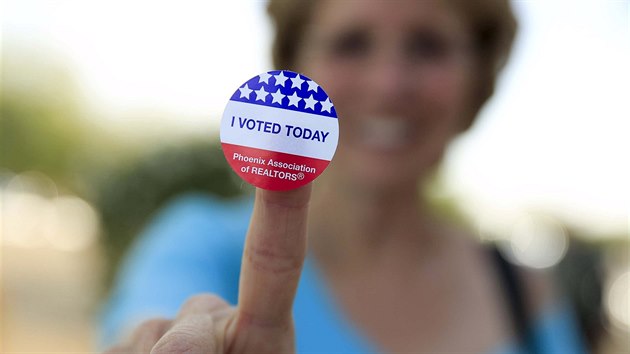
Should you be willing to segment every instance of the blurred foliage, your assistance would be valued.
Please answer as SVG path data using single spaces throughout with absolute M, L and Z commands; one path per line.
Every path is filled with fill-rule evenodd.
M 39 171 L 50 177 L 62 186 L 71 189 L 76 182 L 76 171 L 81 164 L 85 133 L 85 128 L 80 120 L 80 107 L 77 101 L 78 94 L 76 86 L 68 73 L 62 66 L 48 65 L 29 59 L 25 55 L 16 57 L 3 55 L 2 74 L 2 88 L 0 100 L 0 168 L 17 173 L 32 170 Z
M 100 187 L 95 200 L 95 205 L 101 213 L 105 239 L 103 243 L 112 265 L 117 265 L 136 234 L 138 234 L 154 212 L 175 196 L 190 192 L 210 193 L 225 198 L 237 196 L 245 191 L 236 176 L 228 166 L 218 143 L 198 142 L 191 142 L 186 144 L 162 147 L 132 162 L 116 171 L 109 171 L 100 175 L 101 179 L 94 182 Z M 110 282 L 115 269 L 111 267 L 108 282 Z
M 128 246 L 153 213 L 178 194 L 190 192 L 210 193 L 223 197 L 231 197 L 243 192 L 241 185 L 225 160 L 216 137 L 209 137 L 203 141 L 182 140 L 175 143 L 165 130 L 162 136 L 153 136 L 151 142 L 144 141 L 150 128 L 140 129 L 131 137 L 124 138 L 95 123 L 100 116 L 94 116 L 87 108 L 85 95 L 69 70 L 67 60 L 56 58 L 52 52 L 36 52 L 31 48 L 20 48 L 5 44 L 2 60 L 2 87 L 0 101 L 0 172 L 18 174 L 30 171 L 37 171 L 52 179 L 62 194 L 74 194 L 88 200 L 101 216 L 102 241 L 108 260 L 108 284 Z

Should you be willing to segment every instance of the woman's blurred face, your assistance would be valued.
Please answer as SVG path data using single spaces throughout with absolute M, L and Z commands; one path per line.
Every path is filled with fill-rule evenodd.
M 384 185 L 415 182 L 439 160 L 446 144 L 462 127 L 471 91 L 472 71 L 472 60 L 468 52 L 469 40 L 465 25 L 458 14 L 441 1 L 387 0 L 325 0 L 317 3 L 297 56 L 297 69 L 321 84 L 330 96 L 339 114 L 340 140 L 333 164 L 336 175 L 361 183 Z

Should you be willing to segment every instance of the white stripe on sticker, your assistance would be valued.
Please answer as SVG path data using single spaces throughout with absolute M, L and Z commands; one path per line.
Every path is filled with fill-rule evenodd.
M 336 149 L 338 138 L 338 121 L 334 118 L 313 114 L 235 101 L 231 100 L 225 109 L 221 123 L 220 133 L 221 141 L 225 143 L 291 154 L 330 161 Z

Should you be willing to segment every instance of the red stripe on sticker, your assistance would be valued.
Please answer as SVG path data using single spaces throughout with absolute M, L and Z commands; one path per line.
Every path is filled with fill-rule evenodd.
M 281 191 L 294 189 L 304 185 L 310 182 L 320 175 L 331 161 L 260 149 L 225 143 L 222 143 L 223 152 L 230 165 L 239 176 L 249 183 L 268 190 Z

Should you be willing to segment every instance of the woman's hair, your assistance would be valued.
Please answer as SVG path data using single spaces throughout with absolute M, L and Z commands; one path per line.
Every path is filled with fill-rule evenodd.
M 517 24 L 508 0 L 446 0 L 462 17 L 472 32 L 474 43 L 477 67 L 475 68 L 478 80 L 474 92 L 473 100 L 466 126 L 470 125 L 483 105 L 493 93 L 496 79 L 500 71 L 506 63 L 515 36 Z M 275 35 L 272 50 L 272 55 L 274 66 L 279 69 L 293 69 L 299 45 L 317 0 L 269 0 L 267 9 L 275 28 Z

